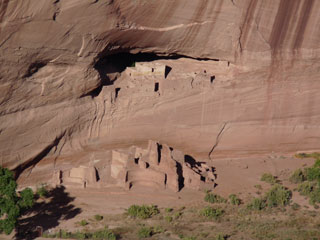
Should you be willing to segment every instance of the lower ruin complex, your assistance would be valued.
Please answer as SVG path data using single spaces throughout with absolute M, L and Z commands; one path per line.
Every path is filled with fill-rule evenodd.
M 198 162 L 188 155 L 184 155 L 181 151 L 172 149 L 168 145 L 159 143 L 155 141 L 150 140 L 146 149 L 134 146 L 128 149 L 111 150 L 111 159 L 96 165 L 74 167 L 68 170 L 58 170 L 54 171 L 52 182 L 55 186 L 61 184 L 67 187 L 78 187 L 82 188 L 91 187 L 100 187 L 119 186 L 129 191 L 136 184 L 145 186 L 149 186 L 160 189 L 169 189 L 175 192 L 180 191 L 183 187 L 198 190 L 213 186 L 215 178 L 214 168 L 202 162 Z

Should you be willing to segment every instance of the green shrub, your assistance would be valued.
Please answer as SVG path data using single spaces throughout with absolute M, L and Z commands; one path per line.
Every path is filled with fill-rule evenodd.
M 180 218 L 180 217 L 182 214 L 182 212 L 176 212 L 174 215 L 174 219 L 176 219 Z
M 299 157 L 311 157 L 316 158 L 314 165 L 311 167 L 305 168 L 304 171 L 303 171 L 299 169 L 294 172 L 290 179 L 292 182 L 297 183 L 301 182 L 300 183 L 297 188 L 299 192 L 301 195 L 309 197 L 309 202 L 316 207 L 316 203 L 320 203 L 320 154 L 318 153 L 314 153 L 310 154 L 300 154 Z
M 320 153 L 316 152 L 310 154 L 311 157 L 316 159 L 320 159 Z
M 165 218 L 166 222 L 171 223 L 173 221 L 173 217 L 171 216 L 165 216 Z
M 317 159 L 316 159 L 314 164 L 313 167 L 318 168 L 320 168 L 320 158 L 319 158 Z
M 291 207 L 294 211 L 295 209 L 295 211 L 300 209 L 301 207 L 299 204 L 295 203 L 293 203 Z
M 173 211 L 173 208 L 167 208 L 166 207 L 165 212 L 169 213 Z
M 320 189 L 318 188 L 316 188 L 310 195 L 310 199 L 309 201 L 311 205 L 315 205 L 316 203 L 320 203 Z
M 105 228 L 104 229 L 96 231 L 92 233 L 89 233 L 88 235 L 88 239 L 100 239 L 115 240 L 117 239 L 116 235 L 111 231 L 109 229 Z
M 159 226 L 156 226 L 152 228 L 152 232 L 153 234 L 162 233 L 166 231 L 163 227 Z
M 210 234 L 209 232 L 201 232 L 200 235 L 201 238 L 206 239 L 207 239 Z
M 257 210 L 259 211 L 265 208 L 266 206 L 265 200 L 264 200 L 260 198 L 255 198 L 247 205 L 247 209 L 252 210 Z
M 222 197 L 216 194 L 207 192 L 204 199 L 206 202 L 213 203 L 225 203 L 227 202 L 226 199 L 225 199 Z
M 308 156 L 308 154 L 304 153 L 299 153 L 294 155 L 296 156 L 294 157 L 302 159 L 304 158 L 307 158 Z
M 43 183 L 41 186 L 37 188 L 36 193 L 40 198 L 44 198 L 47 197 L 48 194 L 48 190 L 47 190 L 45 185 Z
M 283 206 L 288 205 L 292 196 L 292 192 L 284 187 L 278 184 L 275 184 L 266 194 L 266 203 L 268 207 L 272 207 Z
M 18 203 L 22 210 L 23 209 L 27 209 L 32 207 L 34 203 L 34 194 L 31 188 L 27 188 L 20 192 L 20 196 L 21 198 Z
M 306 178 L 308 181 L 320 180 L 320 168 L 316 167 L 312 167 L 308 168 L 305 168 L 305 172 Z
M 261 177 L 261 179 L 259 180 L 266 182 L 270 184 L 274 184 L 278 181 L 276 179 L 272 174 L 268 173 L 264 173 Z
M 247 205 L 247 209 L 252 210 L 258 210 L 258 211 L 263 209 L 266 207 L 271 207 L 284 206 L 289 204 L 291 199 L 292 195 L 291 191 L 278 184 L 276 184 L 267 192 L 264 198 L 255 198 Z
M 82 220 L 78 223 L 82 226 L 84 226 L 88 225 L 88 222 L 87 221 L 83 219 L 84 220 Z
M 56 238 L 57 236 L 57 234 L 50 234 L 46 231 L 44 231 L 42 235 L 43 238 Z
M 163 227 L 159 226 L 156 226 L 152 228 L 153 235 L 154 234 L 156 234 L 165 232 L 165 229 Z
M 296 184 L 299 183 L 300 183 L 306 180 L 306 175 L 305 177 L 304 171 L 300 170 L 302 169 L 296 169 L 298 170 L 294 171 L 294 173 L 290 176 L 289 181 Z
M 314 190 L 316 186 L 316 184 L 311 182 L 304 182 L 298 185 L 298 191 L 301 195 L 306 196 L 310 196 L 310 195 Z
M 216 240 L 227 240 L 229 236 L 227 235 L 222 234 L 218 234 L 215 239 Z
M 229 199 L 231 204 L 234 205 L 240 205 L 241 203 L 241 199 L 238 198 L 235 194 L 231 194 L 230 196 L 229 194 Z
M 159 210 L 157 206 L 153 205 L 149 206 L 145 205 L 140 206 L 138 205 L 131 205 L 127 211 L 127 214 L 132 217 L 144 219 L 150 218 L 155 215 L 159 214 L 160 211 Z
M 7 169 L 0 166 L 0 234 L 4 232 L 5 234 L 9 235 L 15 227 L 18 219 L 21 214 L 21 210 L 29 208 L 33 205 L 33 193 L 31 189 L 27 188 L 21 192 L 20 191 L 20 196 L 17 195 L 16 190 L 17 184 L 14 178 L 13 172 Z
M 320 153 L 315 152 L 313 153 L 303 153 L 295 154 L 295 157 L 298 158 L 311 158 L 320 159 Z
M 304 182 L 300 184 L 299 183 L 298 190 L 301 195 L 309 197 L 309 202 L 311 205 L 315 205 L 316 203 L 320 203 L 320 190 L 319 183 L 317 184 L 316 182 L 312 182 L 306 181 L 308 182 Z
M 94 219 L 97 221 L 101 221 L 103 218 L 104 217 L 98 214 L 94 216 Z
M 193 236 L 189 237 L 181 236 L 180 239 L 183 240 L 196 240 L 197 238 Z
M 141 238 L 147 238 L 152 236 L 153 232 L 152 228 L 150 227 L 142 227 L 138 232 L 138 237 Z
M 218 219 L 223 215 L 224 211 L 222 209 L 216 208 L 218 209 L 214 208 L 208 206 L 208 207 L 203 208 L 200 212 L 200 215 L 208 218 L 216 220 Z
M 59 235 L 57 235 L 61 238 L 67 239 L 72 237 L 72 233 L 64 230 L 60 230 Z
M 52 238 L 71 239 L 98 239 L 115 240 L 117 239 L 116 235 L 109 230 L 110 229 L 105 228 L 105 229 L 94 231 L 96 232 L 82 232 L 78 231 L 74 233 L 63 230 L 61 230 L 58 232 L 53 234 L 49 234 L 45 233 L 41 236 L 47 238 Z
M 186 207 L 185 206 L 181 206 L 178 210 L 178 211 L 182 211 L 186 209 Z
M 87 239 L 88 237 L 88 235 L 86 233 L 78 231 L 79 232 L 72 233 L 70 237 L 70 238 L 79 239 Z

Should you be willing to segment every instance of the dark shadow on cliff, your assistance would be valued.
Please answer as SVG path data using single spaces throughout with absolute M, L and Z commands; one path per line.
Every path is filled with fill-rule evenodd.
M 39 237 L 36 231 L 36 227 L 38 226 L 42 227 L 44 231 L 58 226 L 61 220 L 66 220 L 71 219 L 81 213 L 81 209 L 75 207 L 72 203 L 75 198 L 69 196 L 69 194 L 65 191 L 65 187 L 59 186 L 49 191 L 45 200 L 41 201 L 37 201 L 32 208 L 23 213 L 23 217 L 19 220 L 17 226 L 15 239 L 21 240 L 24 239 L 31 240 Z
M 205 162 L 200 162 L 196 161 L 193 157 L 189 155 L 185 155 L 185 162 L 190 164 L 191 168 L 201 167 L 200 166 L 202 165 L 200 164 L 205 164 Z
M 136 62 L 149 62 L 157 60 L 166 59 L 177 59 L 182 56 L 160 56 L 154 53 L 141 53 L 133 54 L 126 52 L 121 52 L 119 53 L 113 54 L 105 56 L 101 56 L 94 65 L 95 70 L 98 71 L 100 78 L 102 82 L 102 85 L 107 86 L 113 84 L 113 80 L 109 79 L 110 74 L 120 73 L 124 71 L 128 67 L 134 67 Z M 171 72 L 171 67 L 167 67 L 165 71 L 166 72 L 165 77 Z
M 109 74 L 116 73 L 120 73 L 124 71 L 128 67 L 134 67 L 136 62 L 150 62 L 158 60 L 170 60 L 168 59 L 175 60 L 181 58 L 189 58 L 191 57 L 180 55 L 159 55 L 155 53 L 138 53 L 134 54 L 129 52 L 117 52 L 119 53 L 107 54 L 101 53 L 96 60 L 95 65 L 94 63 L 94 68 L 99 74 L 103 85 L 112 85 L 113 81 L 108 77 Z M 165 78 L 170 73 L 171 67 L 167 66 L 165 70 Z M 216 61 L 220 61 L 217 59 L 200 58 L 197 60 Z
M 184 162 L 190 166 L 192 170 L 196 172 L 201 169 L 202 164 L 206 164 L 206 162 L 204 162 L 196 161 L 193 157 L 189 155 L 185 155 L 184 158 Z M 215 179 L 217 179 L 218 176 L 216 172 L 216 168 L 214 167 L 210 167 L 205 171 L 209 171 L 213 173 Z M 213 188 L 217 187 L 218 185 L 217 183 L 213 182 Z M 201 177 L 201 181 L 205 182 L 205 178 L 203 177 Z
M 171 71 L 173 69 L 169 66 L 165 66 L 165 78 L 167 78 L 167 77 Z
M 158 60 L 168 60 L 170 59 L 175 60 L 181 58 L 188 58 L 195 59 L 203 61 L 219 61 L 218 59 L 200 58 L 193 58 L 188 56 L 176 54 L 169 54 L 171 55 L 163 54 L 159 54 L 151 52 L 140 53 L 131 53 L 126 50 L 122 49 L 112 53 L 108 49 L 104 49 L 96 58 L 93 64 L 93 68 L 98 72 L 100 80 L 101 81 L 99 86 L 91 91 L 80 97 L 90 96 L 94 98 L 98 96 L 104 86 L 114 85 L 113 84 L 121 73 L 128 67 L 135 67 L 136 62 L 150 62 Z M 166 66 L 165 71 L 165 79 L 172 70 L 171 66 Z
M 178 161 L 177 163 L 177 168 L 178 180 L 179 192 L 183 187 L 184 189 L 184 180 L 185 180 L 183 176 L 183 170 L 182 166 Z
M 61 135 L 56 137 L 55 140 L 46 147 L 32 159 L 28 161 L 24 164 L 19 165 L 18 167 L 14 169 L 15 179 L 16 181 L 22 173 L 27 169 L 30 167 L 33 167 L 38 163 L 44 158 L 45 158 L 52 149 L 52 148 L 56 147 L 64 136 L 65 134 L 65 132 L 64 131 Z

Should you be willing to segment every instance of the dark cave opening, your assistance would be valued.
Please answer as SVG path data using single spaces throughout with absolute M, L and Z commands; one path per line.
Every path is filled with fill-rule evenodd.
M 184 56 L 179 55 L 169 56 L 161 56 L 154 53 L 140 53 L 134 54 L 127 52 L 122 52 L 113 54 L 100 57 L 96 62 L 94 67 L 99 73 L 103 85 L 111 85 L 113 81 L 108 75 L 122 72 L 128 67 L 134 67 L 136 62 L 149 62 L 157 60 L 166 59 L 178 59 Z
M 30 64 L 28 68 L 26 73 L 23 76 L 23 78 L 27 78 L 32 76 L 33 74 L 37 73 L 40 68 L 42 68 L 47 65 L 47 62 L 39 61 L 35 62 L 34 62 Z
M 134 67 L 136 62 L 149 62 L 157 60 L 162 60 L 162 59 L 166 60 L 173 59 L 173 60 L 181 58 L 189 58 L 191 57 L 180 55 L 172 55 L 166 56 L 162 55 L 158 55 L 155 53 L 137 53 L 135 54 L 127 52 L 121 52 L 119 53 L 102 56 L 98 59 L 94 65 L 94 67 L 99 73 L 103 85 L 110 85 L 114 82 L 107 76 L 110 74 L 120 73 L 128 67 Z M 219 61 L 218 59 L 198 58 L 194 59 L 206 61 L 212 60 L 210 61 Z M 165 71 L 170 72 L 170 68 Z
M 157 60 L 162 60 L 162 59 L 166 60 L 173 59 L 173 60 L 181 58 L 189 58 L 204 61 L 219 61 L 218 59 L 200 58 L 194 58 L 182 55 L 174 54 L 176 55 L 159 55 L 155 53 L 138 53 L 134 54 L 129 52 L 121 52 L 107 55 L 102 53 L 97 59 L 93 67 L 99 74 L 101 82 L 100 86 L 88 93 L 83 96 L 89 96 L 94 97 L 98 96 L 101 91 L 103 86 L 107 86 L 112 85 L 117 78 L 120 73 L 124 71 L 128 67 L 134 67 L 136 62 L 151 62 Z M 171 70 L 171 67 L 166 67 L 166 77 Z

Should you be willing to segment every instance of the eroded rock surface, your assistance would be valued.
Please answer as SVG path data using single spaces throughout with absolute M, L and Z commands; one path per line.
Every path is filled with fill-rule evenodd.
M 38 1 L 31 0 L 17 1 L 2 0 L 0 4 L 0 151 L 1 165 L 16 170 L 18 175 L 26 169 L 31 169 L 45 156 L 53 166 L 59 160 L 67 159 L 71 162 L 80 154 L 118 146 L 146 143 L 150 139 L 155 139 L 191 154 L 209 159 L 220 156 L 232 156 L 280 151 L 314 150 L 319 149 L 320 84 L 319 41 L 320 2 L 312 0 L 242 1 L 165 0 L 161 1 L 62 0 Z M 164 75 L 158 74 L 133 74 L 111 54 L 147 52 L 169 57 L 139 59 L 139 63 L 171 67 Z M 124 55 L 124 61 L 130 55 Z

